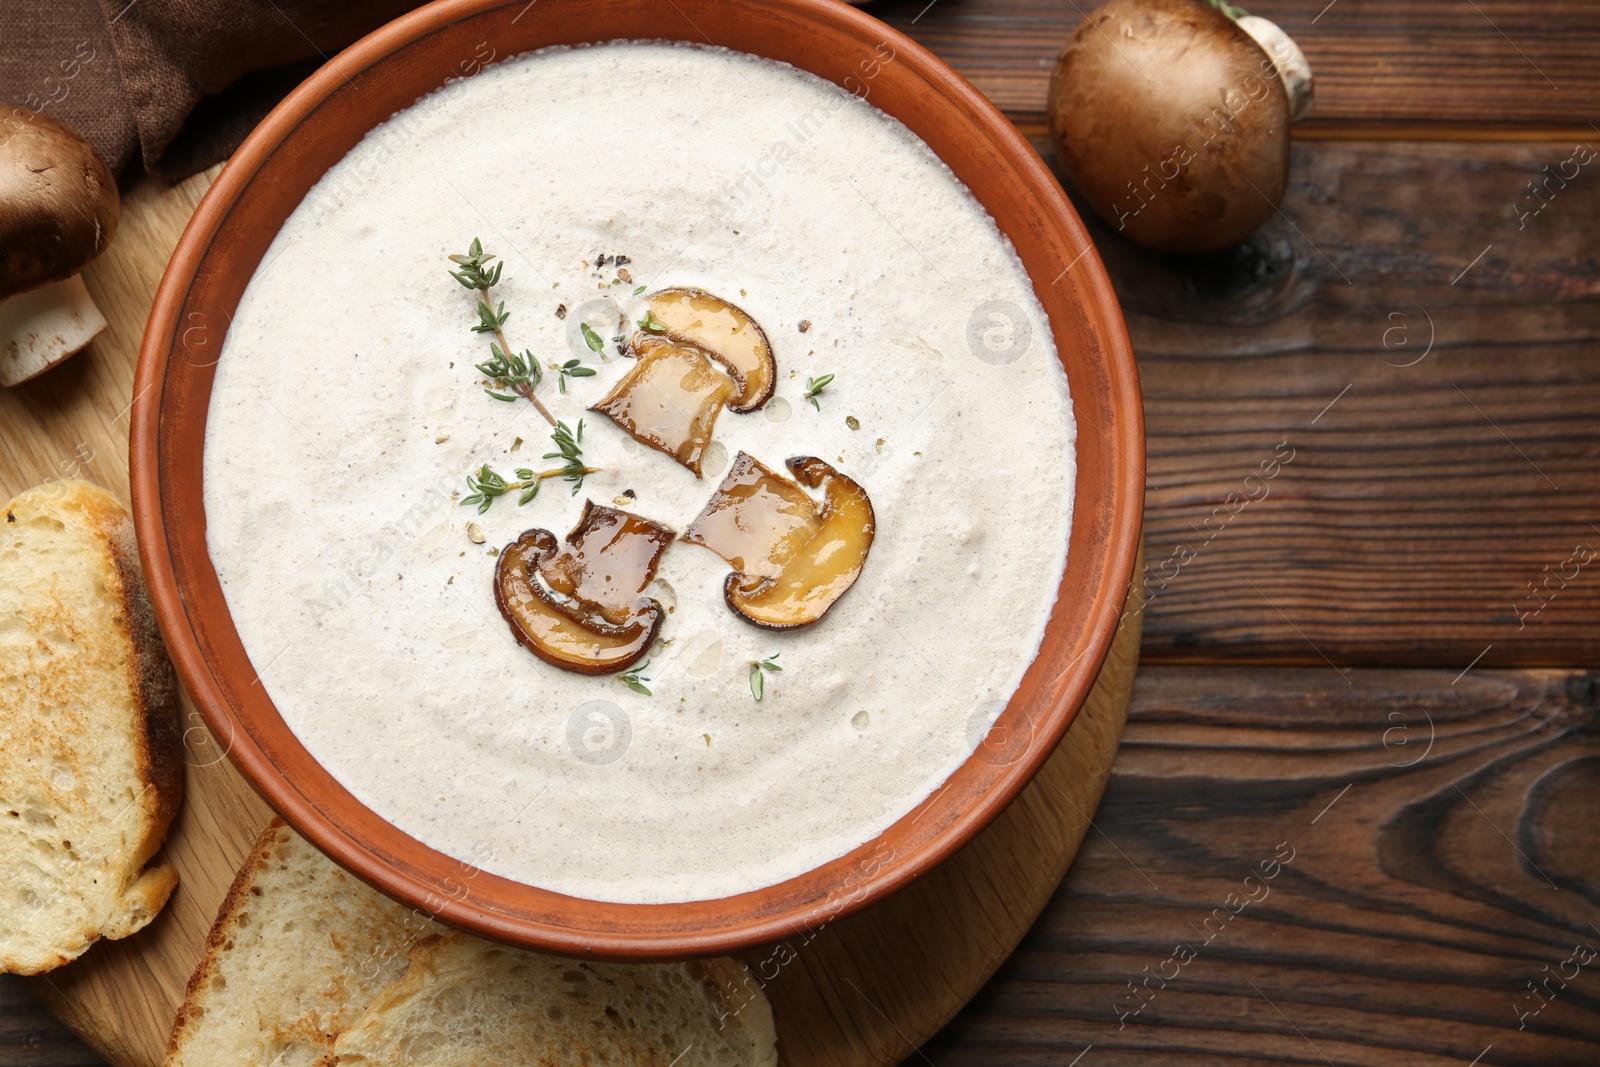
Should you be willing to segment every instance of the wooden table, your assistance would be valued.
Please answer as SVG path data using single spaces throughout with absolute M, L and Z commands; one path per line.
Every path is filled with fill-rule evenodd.
M 1590 1065 L 1600 1062 L 1600 970 L 1600 916 L 1600 628 L 1600 160 L 1588 165 L 1534 215 L 1526 185 L 1600 135 L 1600 12 L 1590 0 L 1261 0 L 1249 7 L 1281 23 L 1304 47 L 1318 78 L 1315 116 L 1298 128 L 1291 185 L 1280 215 L 1238 249 L 1192 260 L 1152 256 L 1096 228 L 1139 354 L 1149 429 L 1147 541 L 1150 589 L 1141 672 L 1123 747 L 1089 841 L 1037 927 L 978 999 L 909 1062 L 928 1064 L 1069 1064 Z M 1073 0 L 909 0 L 869 8 L 949 58 L 1047 150 L 1041 120 L 1051 58 L 1082 14 Z M 0 981 L 0 1067 L 96 1064 L 13 980 Z M 1222 503 L 1265 460 L 1285 458 L 1267 496 L 1232 514 Z

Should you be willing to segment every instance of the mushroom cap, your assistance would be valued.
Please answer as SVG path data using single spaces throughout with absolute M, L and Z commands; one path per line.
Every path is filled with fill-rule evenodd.
M 1121 233 L 1144 245 L 1169 251 L 1198 252 L 1224 247 L 1247 236 L 1273 213 L 1286 190 L 1289 159 L 1290 100 L 1274 61 L 1242 28 L 1202 0 L 1113 0 L 1089 14 L 1059 54 L 1051 80 L 1048 118 L 1065 172 L 1096 212 Z
M 0 300 L 74 275 L 101 252 L 113 238 L 119 217 L 120 197 L 112 174 L 90 145 L 70 129 L 44 115 L 19 108 L 0 109 Z

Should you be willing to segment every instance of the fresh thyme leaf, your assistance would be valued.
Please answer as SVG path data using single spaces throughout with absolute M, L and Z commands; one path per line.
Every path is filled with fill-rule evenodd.
M 762 661 L 751 661 L 750 668 L 749 683 L 752 694 L 758 702 L 764 698 L 765 680 L 766 672 L 781 672 L 783 668 L 774 662 L 781 653 L 774 653 Z
M 462 505 L 478 505 L 478 513 L 483 514 L 490 508 L 494 499 L 508 491 L 510 487 L 503 478 L 486 463 L 478 472 L 467 476 L 467 482 L 471 493 L 460 501 Z
M 500 400 L 513 400 L 514 397 L 496 394 L 495 388 L 529 397 L 542 379 L 543 372 L 537 361 L 528 350 L 520 354 L 504 352 L 498 343 L 491 342 L 492 359 L 474 365 L 477 370 L 490 380 L 490 385 L 485 387 L 486 392 Z
M 802 399 L 810 402 L 816 410 L 820 411 L 820 405 L 816 397 L 836 378 L 834 374 L 830 373 L 820 377 L 807 379 L 807 387 Z
M 639 320 L 637 324 L 642 329 L 654 333 L 663 333 L 667 332 L 668 327 L 655 318 L 652 311 L 647 309 L 645 317 Z
M 633 291 L 633 295 L 637 296 L 645 291 L 646 286 L 640 285 Z
M 593 328 L 586 323 L 580 323 L 581 331 L 586 344 L 592 351 L 601 352 L 604 346 L 604 342 Z
M 567 377 L 578 378 L 593 376 L 597 373 L 594 369 L 584 366 L 581 360 L 575 358 L 569 360 L 558 368 L 559 374 L 558 382 L 561 393 L 566 394 Z M 597 343 L 599 339 L 590 331 L 590 335 Z
M 643 664 L 626 673 L 620 675 L 620 680 L 631 690 L 642 695 L 651 696 L 652 692 L 646 685 L 651 679 L 642 676 L 642 672 L 649 666 L 650 660 L 647 659 Z
M 575 433 L 565 422 L 559 422 L 550 436 L 557 450 L 543 456 L 547 459 L 558 459 L 564 461 L 564 466 L 555 471 L 572 484 L 571 495 L 575 495 L 581 489 L 585 476 L 597 470 L 582 464 L 582 436 L 584 422 L 580 419 Z
M 524 487 L 519 498 L 519 506 L 525 505 L 535 498 L 542 483 L 533 470 L 526 468 L 519 468 L 515 472 Z
M 487 302 L 480 300 L 477 306 L 480 321 L 478 325 L 472 327 L 472 332 L 483 333 L 493 333 L 499 330 L 509 318 L 509 313 L 505 309 L 504 300 L 500 302 L 498 313 L 491 309 Z
M 489 261 L 498 257 L 483 252 L 479 239 L 474 238 L 466 255 L 450 255 L 448 260 L 459 265 L 463 269 L 449 272 L 464 288 L 485 290 L 499 283 L 503 263 L 488 268 Z

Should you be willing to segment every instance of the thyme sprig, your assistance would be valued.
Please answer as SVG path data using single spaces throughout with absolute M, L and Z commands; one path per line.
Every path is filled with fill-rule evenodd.
M 477 505 L 478 514 L 486 513 L 496 498 L 516 490 L 524 490 L 518 504 L 526 504 L 537 494 L 539 479 L 533 478 L 534 472 L 525 468 L 516 470 L 517 477 L 533 479 L 530 487 L 522 481 L 509 482 L 486 463 L 478 471 L 467 476 L 468 488 L 472 491 L 459 502 L 464 506 Z
M 545 454 L 543 458 L 564 460 L 564 466 L 557 472 L 572 484 L 571 495 L 575 495 L 581 489 L 585 475 L 597 472 L 598 468 L 585 467 L 581 460 L 581 447 L 584 423 L 580 417 L 575 433 L 563 422 L 559 422 L 551 435 L 556 451 Z
M 506 339 L 503 328 L 509 316 L 502 300 L 496 309 L 489 292 L 501 279 L 504 262 L 490 264 L 498 257 L 484 252 L 480 240 L 475 237 L 466 253 L 447 257 L 460 268 L 449 272 L 463 287 L 476 292 L 480 298 L 477 306 L 478 324 L 472 327 L 474 333 L 493 333 L 498 343 L 490 345 L 495 358 L 476 365 L 491 381 L 492 386 L 528 399 L 552 427 L 556 421 L 534 392 L 542 376 L 530 351 L 517 356 Z M 486 387 L 486 392 L 500 400 L 514 399 Z
M 750 662 L 749 684 L 754 699 L 759 702 L 764 698 L 765 678 L 767 672 L 781 672 L 783 668 L 774 662 L 781 653 L 774 653 L 763 660 Z
M 816 410 L 820 411 L 820 405 L 816 397 L 836 378 L 832 372 L 817 378 L 808 377 L 806 390 L 803 396 L 804 401 L 809 401 Z
M 645 685 L 652 679 L 642 676 L 642 672 L 649 666 L 650 660 L 647 659 L 643 664 L 619 676 L 620 680 L 632 691 L 647 696 L 653 695 L 652 691 Z
M 576 478 L 580 486 L 584 475 L 598 472 L 598 468 L 568 465 L 537 472 L 529 468 L 519 468 L 514 471 L 517 481 L 508 481 L 486 463 L 476 472 L 467 476 L 467 482 L 470 493 L 458 502 L 464 506 L 476 505 L 479 514 L 485 513 L 497 497 L 520 491 L 518 506 L 526 505 L 536 497 L 543 480 L 556 477 Z

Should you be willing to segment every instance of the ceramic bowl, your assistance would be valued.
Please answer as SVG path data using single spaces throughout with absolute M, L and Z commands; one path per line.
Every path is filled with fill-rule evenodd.
M 620 959 L 683 958 L 736 951 L 815 929 L 892 893 L 960 848 L 1011 802 L 1053 750 L 1088 695 L 1118 625 L 1140 538 L 1144 425 L 1134 361 L 1109 280 L 1078 218 L 1047 168 L 1012 125 L 973 87 L 929 52 L 867 14 L 833 0 L 672 0 L 441 0 L 381 28 L 327 63 L 261 122 L 207 193 L 178 245 L 155 300 L 139 357 L 130 442 L 135 518 L 158 619 L 176 667 L 213 733 L 239 769 L 280 813 L 335 861 L 394 898 L 483 936 L 546 951 Z M 310 187 L 370 129 L 451 78 L 475 74 L 485 41 L 502 58 L 537 48 L 628 38 L 706 42 L 790 63 L 860 94 L 916 132 L 952 169 L 1007 233 L 1033 281 L 1069 380 L 1079 425 L 1076 498 L 1067 566 L 1042 647 L 994 729 L 945 785 L 877 838 L 797 878 L 733 897 L 662 905 L 627 905 L 574 898 L 479 871 L 410 838 L 362 804 L 313 759 L 280 717 L 242 645 L 207 550 L 201 465 L 209 398 L 226 324 L 273 237 Z

